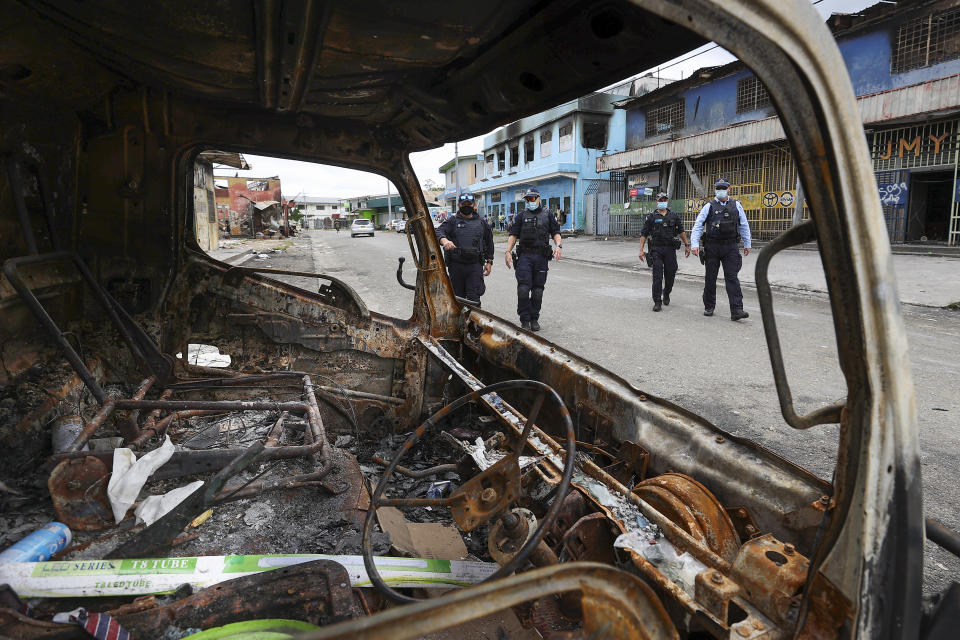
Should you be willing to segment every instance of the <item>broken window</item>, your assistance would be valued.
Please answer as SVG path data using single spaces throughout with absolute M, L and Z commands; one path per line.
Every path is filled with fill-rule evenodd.
M 549 157 L 552 152 L 551 148 L 552 142 L 552 130 L 546 130 L 540 133 L 540 157 L 542 158 Z
M 607 144 L 608 118 L 596 119 L 592 118 L 585 118 L 582 123 L 581 139 L 581 143 L 584 148 L 591 149 L 605 150 Z
M 485 159 L 485 175 L 494 175 L 494 154 L 488 154 Z
M 954 7 L 944 11 L 934 12 L 914 19 L 898 27 L 891 62 L 891 73 L 900 73 L 913 69 L 926 67 L 960 58 L 960 7 Z
M 513 168 L 518 166 L 520 161 L 519 152 L 519 144 L 515 144 L 509 148 L 510 158 L 510 167 Z
M 736 109 L 737 113 L 743 113 L 752 111 L 766 107 L 770 105 L 770 96 L 765 86 L 754 74 L 750 76 L 739 80 L 737 84 Z
M 401 287 L 392 276 L 389 291 L 369 286 L 396 271 L 396 255 L 409 254 L 406 238 L 391 232 L 386 245 L 379 244 L 377 237 L 390 220 L 401 216 L 402 201 L 395 186 L 373 174 L 330 166 L 258 156 L 246 156 L 251 172 L 277 174 L 267 181 L 236 176 L 234 168 L 227 170 L 230 175 L 213 177 L 201 184 L 212 187 L 214 180 L 226 183 L 226 188 L 217 190 L 194 184 L 195 241 L 208 255 L 246 273 L 272 279 L 297 288 L 352 313 L 374 311 L 401 318 L 410 317 L 414 293 Z M 334 212 L 337 207 L 327 204 L 309 204 L 310 220 L 307 226 L 302 213 L 282 194 L 306 192 L 318 183 L 335 186 L 344 192 L 327 194 L 357 201 L 357 207 L 348 213 Z M 194 169 L 194 181 L 201 168 L 202 155 Z M 373 264 L 383 265 L 381 270 L 356 266 Z M 415 270 L 409 270 L 409 277 L 415 280 Z
M 573 133 L 573 126 L 572 122 L 567 122 L 560 125 L 559 130 L 559 138 L 558 151 L 561 152 L 569 151 L 572 147 Z
M 524 139 L 524 163 L 531 163 L 534 159 L 534 138 L 529 136 Z
M 646 120 L 645 135 L 649 137 L 671 132 L 685 127 L 685 101 L 681 99 L 676 101 L 663 105 L 647 109 L 646 114 Z
M 505 169 L 505 150 L 501 148 L 501 150 L 497 152 L 497 161 L 498 173 L 502 173 Z

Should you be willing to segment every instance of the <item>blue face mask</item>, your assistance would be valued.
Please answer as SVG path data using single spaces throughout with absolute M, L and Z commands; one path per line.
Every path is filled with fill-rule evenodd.
M 537 209 L 539 205 L 539 201 L 537 200 L 533 200 L 535 201 L 526 201 L 526 209 L 532 211 Z
M 717 198 L 718 198 L 722 199 L 727 197 L 728 191 L 725 189 L 717 189 L 715 192 Z
M 664 210 L 668 207 L 668 202 L 658 202 L 656 207 L 660 210 Z

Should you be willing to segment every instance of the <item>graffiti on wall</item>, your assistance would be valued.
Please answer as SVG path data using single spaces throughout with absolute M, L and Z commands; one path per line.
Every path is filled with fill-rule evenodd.
M 879 194 L 882 205 L 887 205 L 898 206 L 905 205 L 907 201 L 908 190 L 906 182 L 893 182 L 878 185 Z

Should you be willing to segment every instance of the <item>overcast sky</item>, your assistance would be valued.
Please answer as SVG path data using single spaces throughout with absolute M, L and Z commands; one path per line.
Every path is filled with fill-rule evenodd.
M 316 164 L 258 156 L 245 155 L 252 169 L 248 171 L 240 171 L 239 175 L 258 177 L 280 176 L 284 196 L 290 198 L 301 194 L 342 198 L 387 193 L 387 179 L 374 174 Z M 663 65 L 649 69 L 643 73 L 659 71 L 663 78 L 680 79 L 702 67 L 725 64 L 734 60 L 734 56 L 713 44 L 707 44 Z M 442 186 L 444 179 L 437 169 L 454 157 L 454 144 L 450 143 L 436 149 L 412 154 L 411 160 L 421 184 L 430 178 Z M 880 0 L 815 0 L 816 8 L 825 19 L 832 13 L 852 13 L 874 4 Z M 457 143 L 460 155 L 478 154 L 482 151 L 483 135 Z M 234 175 L 235 169 L 216 170 L 216 175 Z M 391 184 L 390 191 L 395 193 L 396 189 Z

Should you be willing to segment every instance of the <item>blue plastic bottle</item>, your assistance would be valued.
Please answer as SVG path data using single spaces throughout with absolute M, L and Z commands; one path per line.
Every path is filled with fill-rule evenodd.
M 72 538 L 71 530 L 63 523 L 51 521 L 41 527 L 0 553 L 0 562 L 37 562 L 47 560 L 55 554 L 69 545 Z

